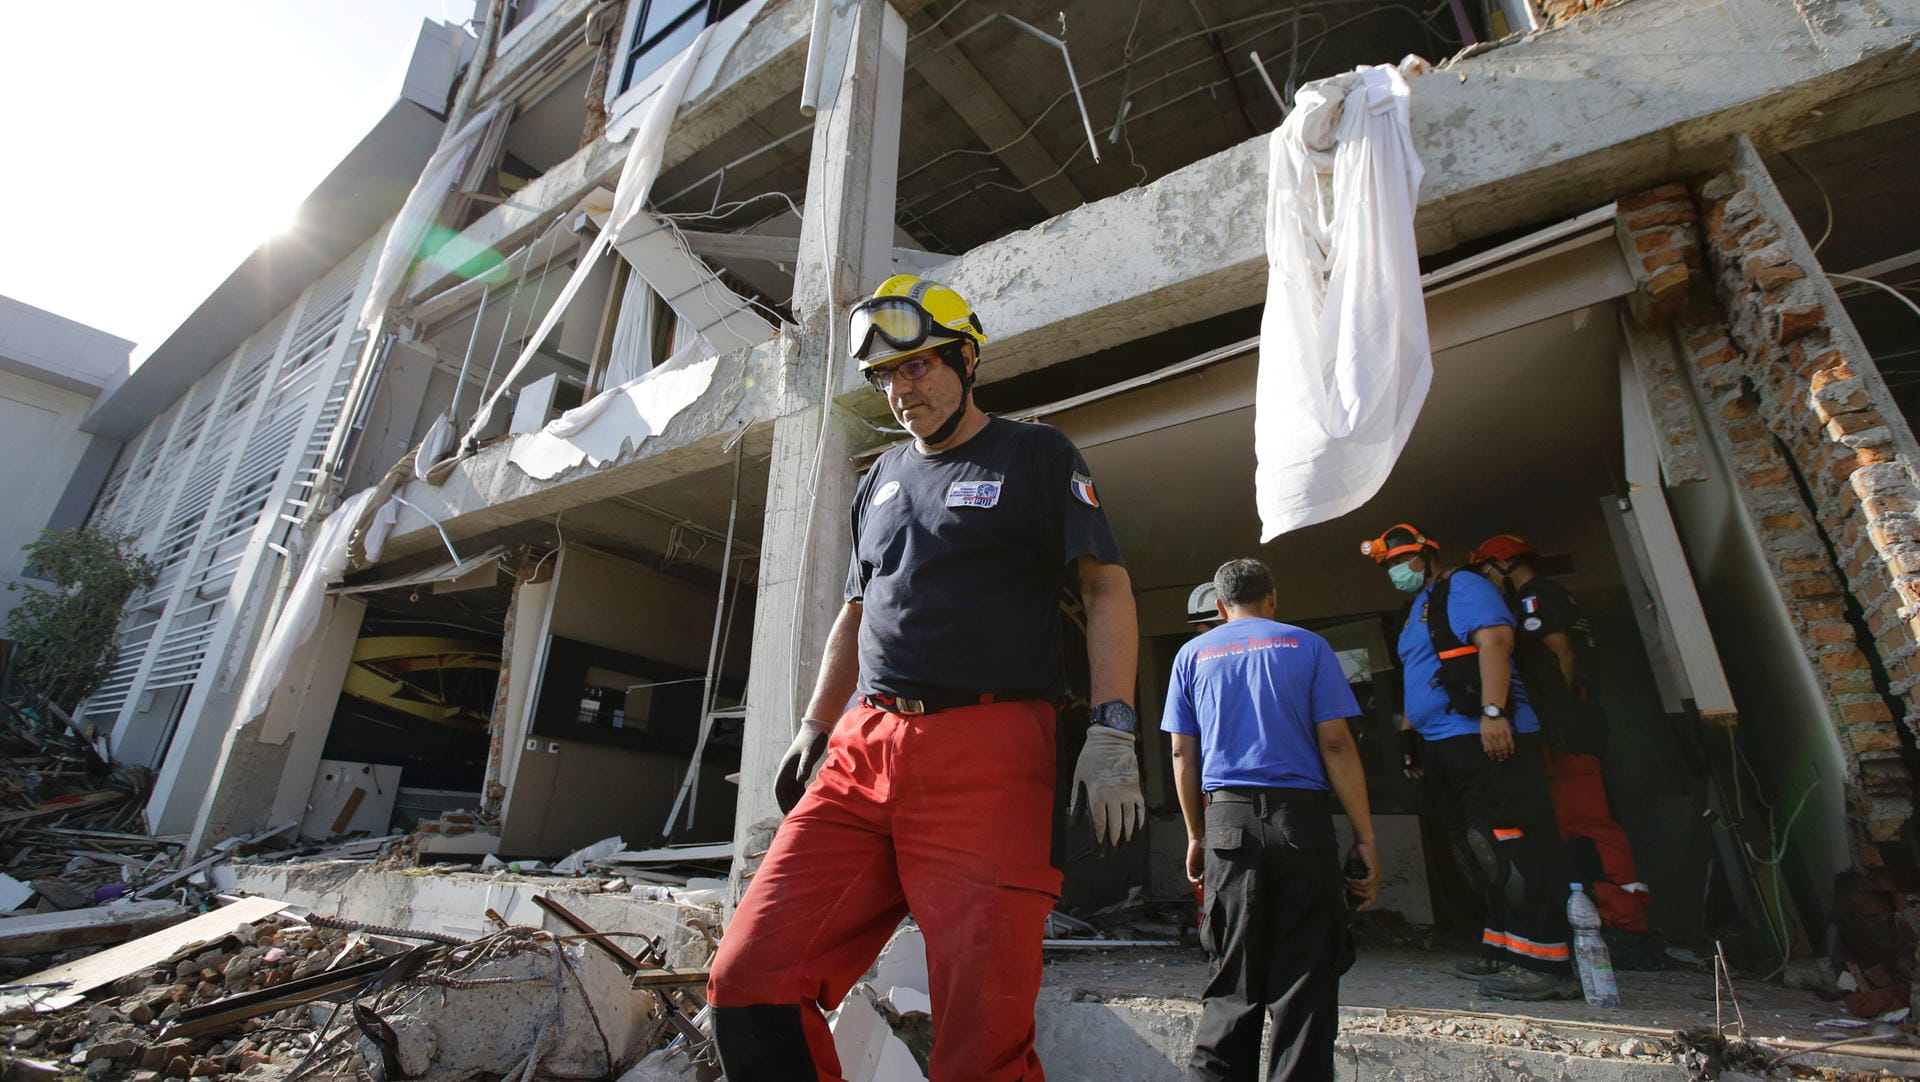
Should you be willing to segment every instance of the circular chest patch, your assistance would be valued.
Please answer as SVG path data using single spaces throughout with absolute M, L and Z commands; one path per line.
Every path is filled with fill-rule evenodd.
M 898 481 L 888 481 L 876 491 L 870 502 L 871 506 L 879 506 L 885 503 L 896 495 L 901 487 Z
M 1531 631 L 1538 631 L 1542 626 L 1542 621 L 1538 616 L 1528 617 L 1523 623 L 1524 630 Z

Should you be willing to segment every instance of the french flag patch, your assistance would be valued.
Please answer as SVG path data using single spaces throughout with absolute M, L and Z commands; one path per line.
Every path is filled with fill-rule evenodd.
M 1071 490 L 1074 497 L 1090 507 L 1096 508 L 1100 506 L 1094 487 L 1092 479 L 1087 475 L 1076 472 L 1071 476 Z
M 1522 599 L 1522 609 L 1524 613 L 1531 614 L 1536 614 L 1539 610 L 1539 600 L 1537 596 L 1530 595 Z

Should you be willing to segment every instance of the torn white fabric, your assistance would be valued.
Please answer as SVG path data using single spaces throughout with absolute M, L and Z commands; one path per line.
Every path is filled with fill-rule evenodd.
M 705 341 L 697 337 L 670 360 L 628 384 L 610 389 L 552 421 L 540 431 L 516 437 L 509 448 L 508 461 L 535 478 L 548 480 L 587 461 L 596 468 L 665 429 L 675 416 L 699 398 L 711 384 L 719 361 Z
M 490 420 L 493 409 L 544 342 L 607 249 L 621 238 L 623 229 L 644 202 L 658 174 L 668 133 L 683 97 L 688 80 L 715 27 L 708 25 L 680 57 L 672 76 L 647 105 L 647 113 L 637 129 L 615 191 L 613 207 L 607 223 L 578 261 L 572 274 L 530 338 L 524 344 L 512 367 L 482 403 L 462 442 L 471 444 Z
M 362 539 L 362 548 L 368 564 L 377 564 L 384 549 L 384 545 L 398 519 L 400 504 L 397 499 L 390 498 L 373 513 Z
M 1255 424 L 1256 498 L 1264 542 L 1291 530 L 1338 517 L 1361 506 L 1380 489 L 1404 446 L 1430 387 L 1432 366 L 1412 221 L 1423 171 L 1409 131 L 1409 89 L 1401 68 L 1370 66 L 1301 87 L 1293 111 L 1272 138 L 1266 238 L 1270 277 L 1259 346 Z M 1411 57 L 1402 64 L 1417 72 L 1425 63 Z
M 625 844 L 623 838 L 617 835 L 604 839 L 571 853 L 553 866 L 552 871 L 560 875 L 579 875 L 584 873 L 590 863 L 604 860 L 621 851 Z
M 425 238 L 438 218 L 443 203 L 463 173 L 472 154 L 498 116 L 502 105 L 495 102 L 479 112 L 435 150 L 402 206 L 386 238 L 357 324 L 362 330 L 373 325 L 403 281 Z
M 610 388 L 628 383 L 650 371 L 657 361 L 655 342 L 659 337 L 659 324 L 668 317 L 666 308 L 641 275 L 633 274 L 627 277 L 609 352 L 603 386 Z
M 350 496 L 322 522 L 306 560 L 282 610 L 251 665 L 233 717 L 232 727 L 237 730 L 264 712 L 275 689 L 280 685 L 295 651 L 309 639 L 318 624 L 326 587 L 343 579 L 348 560 L 348 545 L 353 529 L 376 490 L 368 487 Z

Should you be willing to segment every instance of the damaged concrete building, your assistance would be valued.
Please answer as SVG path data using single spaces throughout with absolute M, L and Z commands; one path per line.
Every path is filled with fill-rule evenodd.
M 1257 553 L 1279 572 L 1282 617 L 1318 630 L 1339 651 L 1365 711 L 1360 734 L 1389 873 L 1385 904 L 1424 924 L 1448 915 L 1395 741 L 1397 600 L 1354 544 L 1394 521 L 1419 521 L 1457 558 L 1483 536 L 1524 532 L 1594 619 L 1608 655 L 1609 783 L 1663 933 L 1684 942 L 1742 926 L 1762 957 L 1828 957 L 1901 1003 L 1915 962 L 1907 914 L 1920 884 L 1912 827 L 1920 703 L 1920 494 L 1913 300 L 1920 227 L 1902 189 L 1920 162 L 1920 4 L 1905 0 L 1397 4 L 1215 0 L 1190 5 L 863 0 L 818 5 L 789 0 L 489 0 L 464 75 L 428 109 L 403 102 L 341 170 L 404 182 L 335 209 L 303 272 L 229 283 L 94 416 L 126 445 L 95 516 L 144 533 L 170 570 L 127 617 L 122 672 L 84 708 L 124 755 L 163 765 L 152 822 L 208 842 L 295 817 L 319 835 L 476 810 L 436 825 L 444 851 L 552 858 L 616 833 L 631 842 L 724 842 L 757 853 L 777 813 L 767 779 L 792 736 L 850 558 L 845 512 L 864 464 L 900 434 L 844 360 L 845 307 L 899 269 L 936 276 L 970 298 L 990 332 L 978 394 L 991 412 L 1059 425 L 1085 452 L 1127 557 L 1141 614 L 1140 713 L 1155 718 L 1191 588 L 1226 558 Z M 1261 544 L 1252 501 L 1255 357 L 1266 270 L 1267 139 L 1301 83 L 1412 53 L 1443 63 L 1411 80 L 1413 142 L 1426 168 L 1416 219 L 1435 377 L 1417 428 L 1386 487 L 1359 512 Z M 1164 745 L 1143 750 L 1151 829 L 1118 852 L 1099 852 L 1059 791 L 1055 849 L 1070 905 L 1182 894 L 1184 837 Z M 295 582 L 301 553 L 327 551 L 328 530 L 351 562 Z M 1061 764 L 1074 762 L 1076 726 L 1062 725 Z M 239 706 L 249 672 L 264 709 Z

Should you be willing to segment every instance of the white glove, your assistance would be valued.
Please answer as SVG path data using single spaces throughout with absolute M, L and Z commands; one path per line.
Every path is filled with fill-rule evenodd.
M 1075 814 L 1082 791 L 1086 794 L 1089 812 L 1096 840 L 1103 844 L 1118 844 L 1126 840 L 1144 821 L 1145 808 L 1140 786 L 1134 735 L 1096 723 L 1088 728 L 1083 749 L 1077 761 L 1073 778 L 1069 815 Z

